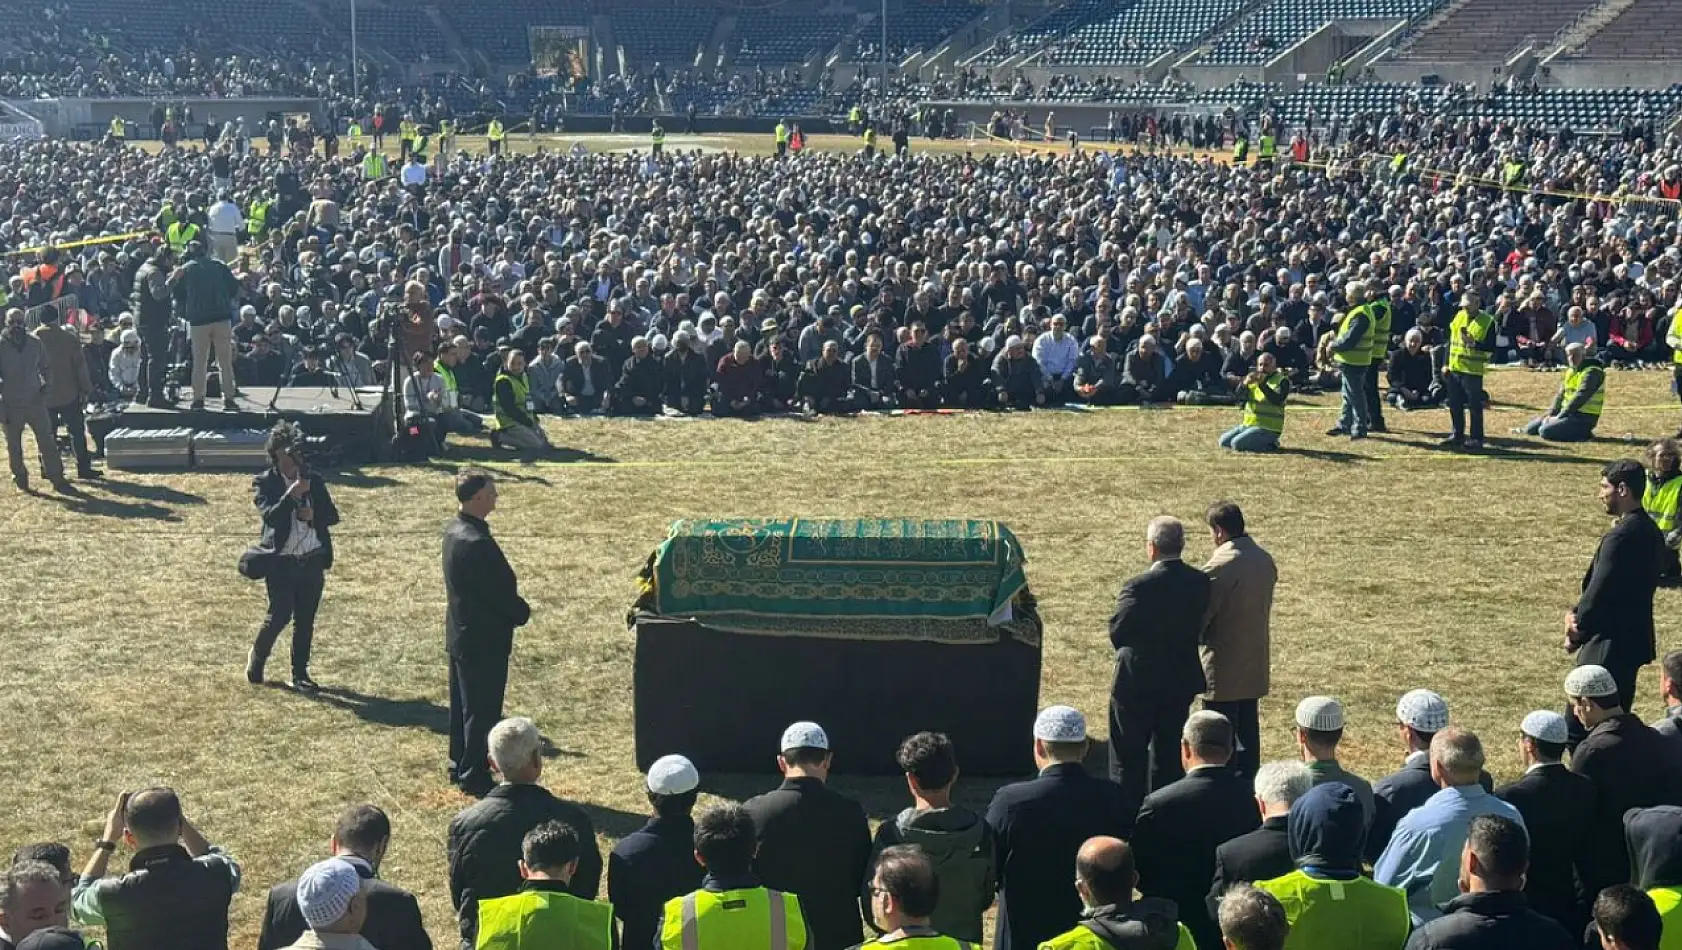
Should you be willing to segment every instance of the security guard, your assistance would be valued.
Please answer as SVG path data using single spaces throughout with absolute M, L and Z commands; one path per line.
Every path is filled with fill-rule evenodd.
M 1338 423 L 1325 433 L 1330 436 L 1347 435 L 1353 439 L 1365 438 L 1370 427 L 1366 391 L 1366 377 L 1372 370 L 1372 320 L 1366 302 L 1366 287 L 1359 281 L 1352 281 L 1345 288 L 1346 309 L 1339 327 L 1338 335 L 1331 344 L 1334 360 L 1339 364 L 1341 383 L 1341 410 Z
M 1379 377 L 1383 371 L 1390 347 L 1393 310 L 1392 298 L 1375 280 L 1367 285 L 1367 307 L 1371 324 L 1371 362 L 1365 385 L 1369 419 L 1369 432 L 1388 432 L 1382 410 L 1383 402 L 1379 394 Z
M 1398 177 L 1404 174 L 1409 157 L 1407 151 L 1399 151 L 1391 158 L 1390 167 L 1393 176 Z
M 1603 411 L 1605 399 L 1605 371 L 1603 365 L 1588 355 L 1583 343 L 1573 343 L 1566 347 L 1567 366 L 1561 387 L 1545 416 L 1532 421 L 1522 432 L 1550 441 L 1576 442 L 1590 439 Z
M 701 889 L 665 903 L 659 940 L 662 950 L 809 950 L 814 944 L 796 895 L 763 888 L 751 872 L 756 847 L 756 830 L 751 816 L 739 805 L 725 805 L 702 814 L 697 820 L 694 838 L 696 859 L 707 870 Z
M 418 132 L 417 124 L 406 116 L 399 124 L 400 154 L 399 160 L 403 161 L 407 159 Z
M 1270 451 L 1278 448 L 1285 421 L 1285 406 L 1289 389 L 1288 378 L 1278 371 L 1274 354 L 1267 352 L 1257 354 L 1256 367 L 1239 386 L 1243 409 L 1240 425 L 1221 436 L 1219 443 L 1222 447 L 1242 452 L 1255 451 Z
M 1675 439 L 1661 439 L 1649 449 L 1648 481 L 1643 496 L 1643 507 L 1664 536 L 1666 545 L 1661 554 L 1661 579 L 1673 585 L 1682 573 L 1682 562 L 1678 555 L 1678 547 L 1682 545 L 1682 501 L 1682 450 Z
M 939 881 L 933 862 L 926 852 L 914 845 L 896 845 L 884 849 L 878 854 L 875 872 L 868 886 L 872 916 L 884 935 L 859 945 L 857 950 L 875 947 L 891 947 L 906 950 L 970 950 L 975 945 L 939 933 L 929 924 L 939 898 Z
M 253 243 L 261 242 L 270 229 L 269 215 L 274 206 L 274 202 L 261 195 L 253 196 L 247 212 L 247 228 L 250 239 Z
M 1515 188 L 1520 185 L 1525 173 L 1525 165 L 1514 156 L 1509 155 L 1503 166 L 1503 185 L 1508 188 Z
M 1076 888 L 1086 908 L 1079 925 L 1039 945 L 1041 950 L 1107 950 L 1136 943 L 1142 946 L 1171 947 L 1175 950 L 1195 950 L 1196 945 L 1188 928 L 1176 919 L 1177 909 L 1174 903 L 1160 898 L 1133 898 L 1139 877 L 1130 845 L 1118 838 L 1102 836 L 1088 839 L 1078 850 L 1076 862 Z
M 387 160 L 383 153 L 377 150 L 371 150 L 364 156 L 362 165 L 363 177 L 365 181 L 375 181 L 383 179 L 387 176 L 388 172 Z
M 184 253 L 188 245 L 196 239 L 200 230 L 198 224 L 185 220 L 178 220 L 168 226 L 165 232 L 166 241 L 170 248 L 178 255 Z
M 506 132 L 503 124 L 499 118 L 492 118 L 487 129 L 487 137 L 489 148 L 489 155 L 494 156 L 501 156 L 503 148 L 503 143 L 506 137 Z
M 611 903 L 584 900 L 567 892 L 569 883 L 577 869 L 582 849 L 577 830 L 562 821 L 550 820 L 538 825 L 524 836 L 519 870 L 523 883 L 514 895 L 478 901 L 476 950 L 551 950 L 564 947 L 570 950 L 613 950 L 613 911 Z
M 1276 140 L 1271 131 L 1264 131 L 1259 139 L 1258 148 L 1258 166 L 1263 165 L 1271 167 L 1275 159 L 1277 147 Z
M 1444 376 L 1451 418 L 1452 434 L 1440 444 L 1447 446 L 1462 446 L 1475 449 L 1482 447 L 1484 432 L 1483 414 L 1485 397 L 1483 383 L 1490 356 L 1496 345 L 1495 320 L 1488 314 L 1481 311 L 1477 294 L 1470 291 L 1463 296 L 1461 308 L 1449 325 L 1449 353 Z M 1465 415 L 1469 411 L 1471 416 L 1470 437 L 1466 438 Z
M 863 155 L 868 160 L 874 158 L 876 153 L 876 129 L 872 126 L 866 127 L 863 133 Z
M 782 158 L 787 154 L 789 142 L 789 130 L 785 120 L 779 120 L 774 131 L 777 157 Z
M 863 121 L 863 115 L 861 107 L 856 104 L 849 109 L 848 116 L 849 131 L 853 134 L 859 134 Z
M 454 122 L 448 118 L 440 119 L 438 130 L 438 146 L 440 155 L 448 155 L 454 148 L 454 140 L 456 132 Z
M 109 128 L 109 134 L 111 142 L 114 146 L 120 147 L 126 142 L 126 125 L 123 119 L 119 116 L 114 116 L 111 120 Z
M 1682 318 L 1682 306 L 1678 306 L 1677 311 L 1673 314 L 1665 336 L 1665 342 L 1672 349 L 1673 371 L 1673 380 L 1675 391 L 1682 400 Z M 1675 432 L 1677 437 L 1682 439 L 1682 427 Z
M 353 149 L 360 146 L 363 133 L 363 128 L 359 121 L 353 119 L 350 123 L 347 130 L 347 136 Z
M 1248 161 L 1249 142 L 1246 133 L 1238 132 L 1235 136 L 1233 151 L 1233 165 L 1245 165 Z
M 651 154 L 657 157 L 663 155 L 663 144 L 665 136 L 665 132 L 659 121 L 656 118 L 651 125 Z

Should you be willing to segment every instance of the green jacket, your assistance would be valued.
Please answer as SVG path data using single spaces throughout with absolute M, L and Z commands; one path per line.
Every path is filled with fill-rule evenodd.
M 205 256 L 188 262 L 175 273 L 170 281 L 172 295 L 176 302 L 176 314 L 193 326 L 212 325 L 219 321 L 232 322 L 234 302 L 240 291 L 240 284 L 226 264 L 212 257 Z

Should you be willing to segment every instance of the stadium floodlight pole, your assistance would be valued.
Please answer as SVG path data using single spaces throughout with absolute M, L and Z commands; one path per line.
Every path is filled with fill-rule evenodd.
M 885 102 L 888 93 L 889 78 L 888 29 L 888 0 L 882 0 L 881 11 L 881 63 L 883 86 L 882 93 Z
M 350 0 L 350 33 L 352 68 L 353 98 L 359 98 L 359 59 L 357 17 L 357 0 Z

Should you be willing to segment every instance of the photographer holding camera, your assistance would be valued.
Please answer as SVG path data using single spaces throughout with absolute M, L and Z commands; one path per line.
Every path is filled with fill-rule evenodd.
M 305 465 L 302 431 L 283 421 L 273 428 L 265 446 L 273 464 L 253 481 L 255 503 L 262 516 L 262 534 L 257 548 L 247 554 L 247 563 L 255 559 L 260 565 L 246 576 L 264 579 L 268 598 L 268 610 L 247 659 L 246 677 L 254 686 L 263 682 L 263 667 L 280 632 L 291 621 L 293 628 L 291 649 L 292 675 L 290 686 L 300 692 L 313 692 L 319 688 L 308 673 L 314 623 L 324 588 L 324 573 L 332 566 L 333 550 L 329 530 L 340 517 L 324 483 Z

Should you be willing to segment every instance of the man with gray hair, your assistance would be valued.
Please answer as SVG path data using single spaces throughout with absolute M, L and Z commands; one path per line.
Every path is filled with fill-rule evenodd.
M 1273 895 L 1245 883 L 1228 892 L 1219 907 L 1218 919 L 1223 947 L 1227 950 L 1283 950 L 1289 931 L 1288 919 L 1281 903 Z
M 68 925 L 71 894 L 65 875 L 51 864 L 37 860 L 22 860 L 0 872 L 0 946 L 11 948 L 36 931 L 51 927 L 64 927 Z
M 1251 785 L 1228 764 L 1235 749 L 1233 724 L 1219 712 L 1204 710 L 1191 714 L 1182 729 L 1179 753 L 1186 776 L 1144 798 L 1130 843 L 1135 849 L 1140 893 L 1173 901 L 1179 909 L 1179 918 L 1203 950 L 1219 950 L 1219 932 L 1212 915 L 1207 914 L 1204 901 L 1214 869 L 1218 847 L 1257 828 L 1260 819 L 1251 806 Z
M 1567 363 L 1561 387 L 1546 414 L 1533 420 L 1519 431 L 1548 441 L 1565 442 L 1579 442 L 1591 439 L 1605 404 L 1605 370 L 1603 364 L 1589 355 L 1583 343 L 1572 343 L 1564 347 Z
M 1184 774 L 1178 745 L 1193 699 L 1207 687 L 1199 652 L 1199 642 L 1212 585 L 1209 576 L 1183 562 L 1184 526 L 1176 517 L 1159 516 L 1147 526 L 1145 550 L 1152 567 L 1123 584 L 1108 629 L 1116 655 L 1110 707 L 1110 775 L 1124 789 L 1127 816 L 1130 820 L 1148 793 L 1178 780 Z
M 558 798 L 539 783 L 543 770 L 544 739 L 530 718 L 506 718 L 489 732 L 489 756 L 503 782 L 490 790 L 481 801 L 460 812 L 450 824 L 448 839 L 449 884 L 452 902 L 457 911 L 464 950 L 472 950 L 476 942 L 478 901 L 514 894 L 522 884 L 518 866 L 525 834 L 546 821 L 559 821 L 572 827 L 584 845 L 576 871 L 567 883 L 567 893 L 589 901 L 597 898 L 602 870 L 602 859 L 591 819 L 581 807 Z
M 1212 884 L 1205 901 L 1211 918 L 1216 917 L 1223 895 L 1236 886 L 1260 880 L 1269 880 L 1289 874 L 1295 867 L 1288 836 L 1288 818 L 1291 806 L 1314 785 L 1313 774 L 1301 761 L 1274 761 L 1260 766 L 1253 779 L 1254 802 L 1261 819 L 1261 825 L 1253 830 L 1223 843 L 1216 849 Z
M 1486 791 L 1479 781 L 1486 759 L 1479 738 L 1468 730 L 1450 725 L 1434 734 L 1429 751 L 1431 773 L 1440 790 L 1402 818 L 1374 867 L 1374 881 L 1403 889 L 1416 924 L 1441 916 L 1441 906 L 1458 896 L 1459 862 L 1471 819 L 1488 814 L 1504 816 L 1523 827 L 1523 819 L 1517 809 Z

